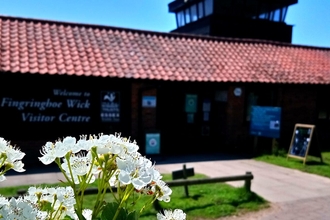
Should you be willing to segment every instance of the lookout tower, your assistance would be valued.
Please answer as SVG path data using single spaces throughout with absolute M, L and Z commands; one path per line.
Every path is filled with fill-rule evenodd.
M 169 12 L 175 13 L 176 17 L 177 28 L 171 32 L 189 33 L 214 36 L 241 38 L 260 39 L 287 42 L 291 43 L 292 35 L 292 25 L 285 24 L 285 19 L 289 6 L 298 3 L 298 0 L 176 0 L 168 4 Z

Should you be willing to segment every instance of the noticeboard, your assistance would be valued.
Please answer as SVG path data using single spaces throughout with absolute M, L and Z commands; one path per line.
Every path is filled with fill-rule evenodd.
M 251 109 L 250 134 L 256 136 L 268 137 L 273 138 L 279 138 L 280 136 L 280 130 L 281 112 L 281 108 L 279 107 L 256 106 L 255 106 L 252 106 Z
M 305 164 L 312 140 L 313 135 L 315 127 L 314 125 L 302 124 L 296 124 L 294 128 L 293 134 L 290 146 L 288 153 L 288 157 L 291 157 L 304 160 L 304 164 Z

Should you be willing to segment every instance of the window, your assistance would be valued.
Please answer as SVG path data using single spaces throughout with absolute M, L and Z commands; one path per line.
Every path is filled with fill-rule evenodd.
M 280 18 L 281 13 L 281 9 L 277 9 L 277 10 L 271 12 L 271 20 L 274 21 L 280 22 L 281 20 L 281 16 Z
M 286 17 L 287 9 L 289 7 L 282 7 L 284 8 L 280 8 L 273 11 L 263 13 L 258 16 L 259 19 L 263 19 L 278 22 L 284 22 Z M 251 17 L 254 19 L 256 19 L 256 17 Z
M 248 92 L 246 89 L 246 94 L 247 94 L 246 98 L 245 111 L 245 119 L 246 121 L 250 121 L 251 111 L 252 106 L 256 105 L 259 106 L 276 106 L 277 102 L 277 94 L 275 89 L 264 87 L 253 87 L 255 88 L 248 89 Z
M 259 19 L 268 19 L 268 15 L 270 15 L 268 13 L 264 13 L 259 15 Z
M 250 118 L 252 106 L 257 105 L 258 100 L 258 96 L 252 92 L 251 94 L 250 92 L 247 98 L 246 116 L 246 121 L 250 121 Z
M 281 21 L 284 22 L 285 20 L 286 15 L 288 8 L 289 7 L 283 7 L 281 13 Z
M 213 0 L 205 0 L 204 4 L 205 2 L 205 16 L 207 16 L 213 13 Z
M 321 89 L 318 95 L 317 101 L 318 113 L 318 119 L 325 120 L 330 120 L 330 102 L 328 101 L 330 93 L 329 91 L 325 89 Z
M 179 11 L 176 15 L 177 22 L 177 26 L 180 27 L 185 25 L 184 14 L 184 12 L 183 11 Z
M 199 19 L 203 17 L 204 17 L 204 12 L 203 1 L 202 1 L 198 3 L 198 17 Z
M 190 23 L 190 14 L 189 9 L 188 7 L 185 11 L 185 21 L 186 25 L 188 23 Z
M 176 14 L 177 26 L 180 27 L 191 22 L 197 21 L 197 20 L 202 18 L 213 13 L 213 0 L 202 0 L 196 4 L 192 5 L 188 8 L 184 9 L 181 11 L 176 12 Z
M 191 19 L 192 22 L 197 20 L 198 19 L 197 12 L 197 6 L 195 5 L 193 5 L 190 7 Z

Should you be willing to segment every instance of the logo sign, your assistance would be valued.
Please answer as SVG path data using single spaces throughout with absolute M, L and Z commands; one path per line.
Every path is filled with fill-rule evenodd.
M 280 136 L 280 130 L 281 112 L 281 108 L 279 107 L 254 106 L 253 106 L 252 106 L 251 110 L 250 135 L 259 136 L 274 138 L 279 138 Z
M 197 111 L 197 95 L 187 94 L 186 96 L 185 111 L 189 113 L 196 113 Z
M 102 92 L 101 93 L 101 113 L 100 111 L 101 121 L 104 122 L 119 122 L 120 120 L 120 101 L 119 92 L 109 91 L 104 91 Z
M 158 133 L 147 133 L 146 136 L 146 154 L 159 154 L 160 152 L 160 134 Z
M 142 107 L 149 107 L 153 108 L 156 107 L 156 97 L 154 96 L 143 96 L 142 101 Z

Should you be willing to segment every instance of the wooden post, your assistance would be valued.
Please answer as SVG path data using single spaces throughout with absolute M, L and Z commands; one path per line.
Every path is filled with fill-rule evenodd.
M 184 163 L 183 168 L 183 179 L 187 179 L 187 178 L 186 163 L 185 165 Z M 186 197 L 189 197 L 189 194 L 188 187 L 185 183 L 184 185 L 185 193 Z
M 318 134 L 317 129 L 316 131 L 316 127 L 315 126 L 314 133 L 315 133 L 316 145 L 317 145 L 320 159 L 320 162 L 323 163 L 322 152 L 320 145 Z
M 272 143 L 271 150 L 272 148 L 271 152 L 273 155 L 278 156 L 278 150 L 279 152 L 277 140 L 274 138 L 272 139 Z
M 256 136 L 254 136 L 253 149 L 253 154 L 258 154 L 258 137 Z
M 249 192 L 251 191 L 251 179 L 245 179 L 245 184 L 244 185 L 245 189 Z M 246 172 L 246 175 L 252 175 L 252 173 L 250 172 Z

